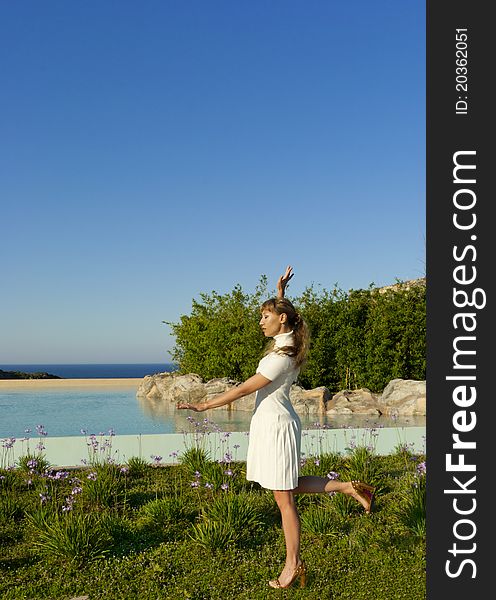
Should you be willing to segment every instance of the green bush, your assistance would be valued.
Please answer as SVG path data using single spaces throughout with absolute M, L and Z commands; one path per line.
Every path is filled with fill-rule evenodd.
M 324 289 L 318 292 L 312 287 L 307 288 L 300 297 L 290 298 L 300 311 L 308 324 L 311 336 L 311 348 L 307 363 L 300 375 L 299 382 L 306 389 L 325 385 L 332 391 L 365 387 L 377 392 L 382 391 L 389 381 L 395 378 L 424 380 L 426 369 L 425 325 L 426 293 L 424 279 L 409 286 L 400 283 L 388 289 L 351 290 L 347 293 L 336 287 L 331 291 Z M 176 344 L 171 356 L 182 373 L 196 373 L 206 380 L 219 377 L 228 377 L 238 381 L 246 379 L 254 373 L 265 344 L 264 337 L 259 328 L 259 307 L 267 296 L 267 281 L 263 276 L 254 293 L 245 293 L 238 284 L 233 291 L 222 295 L 215 292 L 200 295 L 200 301 L 193 300 L 191 315 L 182 315 L 178 323 L 170 323 Z
M 33 546 L 45 554 L 78 565 L 103 557 L 109 552 L 110 537 L 104 527 L 100 524 L 98 516 L 93 513 L 77 513 L 72 511 L 66 514 L 56 515 L 50 519 L 44 516 L 38 519 L 28 515 L 28 520 L 35 533 L 33 541 Z
M 227 492 L 214 496 L 212 501 L 206 503 L 202 510 L 201 521 L 192 526 L 191 538 L 200 545 L 206 548 L 215 549 L 234 544 L 241 544 L 249 539 L 254 530 L 263 523 L 263 518 L 252 495 L 244 493 L 236 494 Z
M 338 537 L 342 534 L 341 525 L 335 514 L 330 509 L 328 503 L 321 502 L 313 504 L 301 513 L 300 517 L 302 530 L 315 535 L 330 537 Z
M 140 516 L 145 524 L 160 528 L 165 526 L 172 522 L 176 522 L 184 519 L 188 516 L 185 504 L 182 500 L 174 497 L 167 497 L 153 500 L 144 505 L 140 509 Z
M 131 477 L 143 477 L 147 472 L 151 464 L 146 459 L 136 456 L 134 456 L 129 458 L 126 465 L 128 469 L 129 475 Z
M 266 280 L 263 276 L 254 294 L 245 294 L 238 284 L 232 292 L 221 295 L 214 291 L 210 294 L 201 294 L 201 303 L 193 300 L 191 315 L 180 316 L 180 323 L 169 323 L 176 340 L 176 345 L 172 353 L 172 360 L 179 365 L 180 373 L 197 373 L 205 379 L 220 377 L 228 377 L 235 380 L 244 380 L 254 373 L 264 346 L 264 337 L 259 327 L 259 307 L 265 298 L 266 288 Z
M 426 477 L 422 475 L 414 477 L 410 485 L 401 494 L 402 501 L 399 505 L 397 512 L 398 517 L 404 526 L 414 535 L 421 537 L 426 536 Z
M 111 507 L 117 504 L 124 502 L 125 496 L 125 485 L 123 476 L 115 465 L 111 464 L 103 464 L 87 471 L 85 477 L 82 494 L 84 503 L 85 501 L 97 507 Z

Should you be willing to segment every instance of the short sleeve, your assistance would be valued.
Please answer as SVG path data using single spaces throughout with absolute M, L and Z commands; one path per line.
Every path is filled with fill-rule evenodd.
M 258 366 L 257 373 L 259 373 L 271 381 L 273 381 L 282 374 L 288 372 L 293 366 L 291 357 L 273 352 L 263 357 Z

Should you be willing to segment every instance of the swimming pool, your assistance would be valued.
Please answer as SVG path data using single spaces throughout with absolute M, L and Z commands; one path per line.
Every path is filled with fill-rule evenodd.
M 188 411 L 177 411 L 174 406 L 151 400 L 136 397 L 137 380 L 123 381 L 114 386 L 108 385 L 103 380 L 89 385 L 72 385 L 68 382 L 59 382 L 45 385 L 8 385 L 4 381 L 0 387 L 0 438 L 14 437 L 18 438 L 35 434 L 36 425 L 43 425 L 49 437 L 81 436 L 83 431 L 89 434 L 112 431 L 119 435 L 139 434 L 180 433 L 191 429 L 187 417 L 192 416 L 196 419 L 207 418 L 215 423 L 224 431 L 248 431 L 251 417 L 251 411 L 216 409 L 199 414 Z M 346 417 L 311 416 L 301 416 L 303 428 L 312 428 L 317 424 L 331 428 L 358 427 L 425 426 L 425 417 L 413 417 L 394 421 L 385 417 L 373 418 L 367 415 Z

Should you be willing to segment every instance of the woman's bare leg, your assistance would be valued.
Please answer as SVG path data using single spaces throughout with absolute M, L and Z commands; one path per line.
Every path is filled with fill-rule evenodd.
M 331 480 L 325 477 L 313 476 L 303 476 L 298 478 L 298 485 L 293 491 L 292 489 L 293 494 L 306 493 L 322 493 L 339 492 L 352 497 L 360 503 L 367 510 L 370 506 L 363 497 L 360 496 L 355 490 L 351 482 L 343 482 L 336 480 Z
M 286 561 L 284 569 L 278 579 L 280 583 L 283 587 L 288 583 L 293 575 L 295 570 L 300 563 L 300 521 L 292 491 L 287 489 L 283 491 L 273 491 L 274 497 L 281 513 L 282 521 L 282 526 L 285 538 L 286 552 Z

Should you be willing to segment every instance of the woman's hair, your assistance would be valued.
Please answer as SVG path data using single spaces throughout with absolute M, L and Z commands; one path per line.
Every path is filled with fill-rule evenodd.
M 261 307 L 261 311 L 267 310 L 275 313 L 279 315 L 286 314 L 288 326 L 293 330 L 295 345 L 293 346 L 278 347 L 277 351 L 288 355 L 294 357 L 296 367 L 301 367 L 304 363 L 308 354 L 310 338 L 307 325 L 290 301 L 285 298 L 272 298 L 265 301 Z M 267 347 L 265 354 L 272 352 L 275 346 L 275 339 Z

